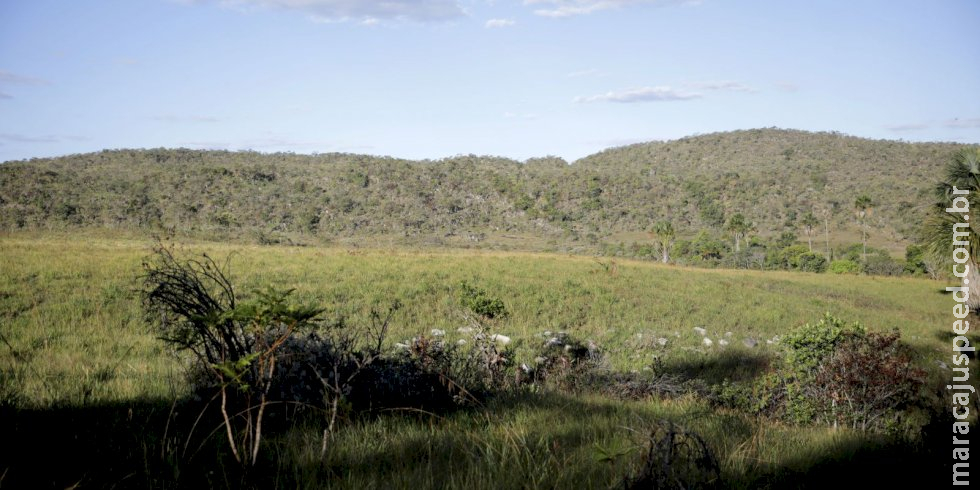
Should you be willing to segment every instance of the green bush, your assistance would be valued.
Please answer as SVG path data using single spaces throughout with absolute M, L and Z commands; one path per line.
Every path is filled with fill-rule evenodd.
M 812 272 L 821 273 L 827 271 L 827 260 L 823 255 L 813 252 L 805 252 L 795 257 L 794 264 L 794 268 L 806 272 Z
M 861 267 L 856 261 L 845 259 L 831 261 L 829 272 L 836 274 L 857 274 L 861 272 Z
M 821 361 L 830 355 L 839 344 L 849 335 L 863 336 L 866 332 L 865 328 L 857 322 L 848 324 L 828 313 L 817 323 L 812 325 L 808 323 L 788 335 L 783 339 L 783 343 L 788 349 L 786 360 L 793 373 L 801 377 L 810 377 Z
M 821 423 L 845 426 L 864 431 L 873 430 L 878 431 L 894 429 L 906 418 L 906 428 L 917 430 L 908 421 L 909 409 L 916 407 L 920 399 L 919 392 L 925 382 L 925 372 L 914 365 L 910 350 L 902 344 L 898 331 L 890 334 L 869 333 L 857 322 L 849 324 L 827 313 L 818 323 L 805 325 L 788 335 L 782 342 L 786 348 L 785 363 L 781 373 L 772 373 L 756 383 L 751 394 L 730 390 L 722 393 L 726 399 L 763 414 L 786 419 L 799 424 Z
M 460 290 L 459 294 L 462 305 L 475 314 L 489 319 L 505 317 L 509 314 L 504 304 L 500 299 L 493 297 L 486 291 L 480 288 L 470 285 L 465 281 L 460 284 Z
M 866 274 L 886 276 L 897 276 L 902 274 L 904 270 L 903 265 L 891 257 L 886 253 L 877 253 L 873 255 L 869 255 L 863 265 L 863 270 Z

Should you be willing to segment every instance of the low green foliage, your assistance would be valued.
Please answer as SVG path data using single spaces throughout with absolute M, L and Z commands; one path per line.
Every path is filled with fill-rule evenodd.
M 789 367 L 793 373 L 803 378 L 810 377 L 822 361 L 830 356 L 839 345 L 849 336 L 863 336 L 866 332 L 865 327 L 858 322 L 846 323 L 826 312 L 822 319 L 815 324 L 808 323 L 787 335 L 781 342 L 789 349 L 786 358 Z
M 831 262 L 829 272 L 836 274 L 857 274 L 861 272 L 861 268 L 860 264 L 852 260 L 846 259 L 839 259 Z
M 908 346 L 900 342 L 898 331 L 888 334 L 867 331 L 859 322 L 846 323 L 828 313 L 818 323 L 803 325 L 781 340 L 786 349 L 782 365 L 748 385 L 724 383 L 714 391 L 713 397 L 724 405 L 803 425 L 815 424 L 840 425 L 863 431 L 894 431 L 916 434 L 926 422 L 913 413 L 921 409 L 934 410 L 935 403 L 920 391 L 926 382 L 926 371 L 917 366 Z
M 485 290 L 470 284 L 464 281 L 460 284 L 459 289 L 460 301 L 464 307 L 473 313 L 488 319 L 500 318 L 508 316 L 508 312 L 502 300 L 492 296 Z

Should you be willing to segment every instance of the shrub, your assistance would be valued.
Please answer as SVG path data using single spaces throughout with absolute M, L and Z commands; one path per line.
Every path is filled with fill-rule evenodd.
M 926 263 L 926 255 L 924 247 L 922 247 L 915 245 L 908 245 L 905 254 L 905 259 L 904 272 L 914 275 L 924 275 L 928 273 L 928 267 Z
M 904 266 L 886 253 L 877 253 L 873 255 L 869 255 L 863 265 L 863 271 L 868 274 L 872 275 L 891 276 L 896 276 L 901 275 L 904 271 Z
M 849 335 L 865 335 L 865 328 L 857 322 L 847 324 L 828 313 L 817 323 L 812 325 L 808 323 L 786 336 L 782 341 L 788 349 L 786 360 L 791 370 L 796 374 L 806 376 L 812 374 L 820 362 L 831 354 L 838 345 Z
M 474 393 L 484 395 L 505 385 L 505 370 L 512 353 L 497 349 L 494 340 L 480 329 L 466 348 L 421 336 L 416 338 L 404 353 L 382 351 L 390 320 L 401 305 L 396 301 L 384 316 L 372 311 L 370 329 L 352 328 L 342 320 L 331 324 L 320 320 L 321 309 L 290 303 L 290 291 L 256 291 L 254 301 L 240 302 L 227 272 L 228 267 L 205 255 L 198 258 L 180 259 L 169 249 L 160 245 L 144 264 L 142 298 L 148 317 L 161 336 L 178 351 L 191 351 L 191 380 L 198 395 L 220 397 L 220 411 L 231 450 L 236 460 L 244 465 L 256 464 L 267 409 L 287 412 L 312 407 L 328 417 L 322 452 L 337 420 L 351 411 L 384 408 L 449 408 L 475 399 Z M 490 298 L 480 289 L 465 287 L 472 310 L 490 318 L 506 314 L 501 301 Z
M 558 335 L 548 339 L 535 351 L 535 365 L 524 370 L 526 380 L 536 384 L 545 384 L 554 386 L 564 390 L 574 391 L 583 388 L 593 386 L 598 369 L 605 366 L 605 358 L 594 343 L 590 341 L 585 343 L 571 338 L 561 332 Z
M 627 475 L 623 478 L 622 487 L 626 489 L 698 489 L 715 488 L 720 486 L 720 469 L 717 459 L 703 439 L 695 433 L 683 429 L 668 421 L 660 421 L 650 431 L 643 442 L 637 446 L 643 450 L 637 459 L 636 469 L 632 475 Z M 616 456 L 606 456 L 600 460 L 612 460 Z
M 857 274 L 861 272 L 861 267 L 857 262 L 847 259 L 833 260 L 830 265 L 830 272 L 836 274 Z
M 806 252 L 795 257 L 794 267 L 800 271 L 821 273 L 826 271 L 827 267 L 827 261 L 824 255 L 813 252 Z
M 925 381 L 925 372 L 914 366 L 909 349 L 901 343 L 898 331 L 889 334 L 869 333 L 858 322 L 848 324 L 828 314 L 815 325 L 807 324 L 786 337 L 783 344 L 787 347 L 785 373 L 783 380 L 785 407 L 781 415 L 802 424 L 816 422 L 846 426 L 861 430 L 884 430 L 895 426 L 905 411 L 918 403 L 919 392 Z M 782 389 L 771 384 L 760 392 L 767 398 L 778 398 Z
M 500 299 L 493 297 L 486 291 L 480 288 L 470 285 L 464 281 L 460 285 L 459 297 L 463 307 L 477 315 L 489 319 L 498 318 L 507 316 L 508 312 L 504 304 Z
M 818 366 L 814 379 L 815 383 L 806 391 L 821 401 L 822 416 L 829 421 L 861 430 L 880 429 L 889 427 L 897 420 L 898 412 L 914 404 L 925 381 L 926 372 L 913 366 L 909 350 L 899 342 L 900 334 L 896 331 L 890 334 L 870 333 L 864 336 L 850 336 Z

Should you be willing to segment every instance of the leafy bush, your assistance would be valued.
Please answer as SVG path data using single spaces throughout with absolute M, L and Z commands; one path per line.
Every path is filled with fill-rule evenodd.
M 831 354 L 838 345 L 849 335 L 865 335 L 865 328 L 857 322 L 847 324 L 828 313 L 817 323 L 812 325 L 808 323 L 788 335 L 783 339 L 783 343 L 789 349 L 786 359 L 789 367 L 796 375 L 807 376 L 812 375 L 820 362 Z
M 459 298 L 464 307 L 475 314 L 488 319 L 498 318 L 507 316 L 508 312 L 504 304 L 500 299 L 493 297 L 486 291 L 480 288 L 470 285 L 465 281 L 460 284 Z
M 861 272 L 861 267 L 857 262 L 847 259 L 833 260 L 830 265 L 830 272 L 836 274 L 857 274 Z
M 795 257 L 793 264 L 795 269 L 806 272 L 812 272 L 821 273 L 826 271 L 827 267 L 827 259 L 821 254 L 813 252 L 805 252 Z
M 382 408 L 409 408 L 446 409 L 475 400 L 506 385 L 505 372 L 512 354 L 498 349 L 493 338 L 480 327 L 471 346 L 463 347 L 422 336 L 416 337 L 404 352 L 382 351 L 390 320 L 401 305 L 396 301 L 384 317 L 373 311 L 371 328 L 359 329 L 346 325 L 343 320 L 330 324 L 319 319 L 322 309 L 290 303 L 290 291 L 256 291 L 254 301 L 240 302 L 227 272 L 227 262 L 222 265 L 206 255 L 199 258 L 178 259 L 170 249 L 160 245 L 144 264 L 142 296 L 147 315 L 161 337 L 178 351 L 191 351 L 191 380 L 198 395 L 220 397 L 220 411 L 232 455 L 243 465 L 256 465 L 266 411 L 304 410 L 307 406 L 327 415 L 328 421 L 323 441 L 323 452 L 337 420 L 349 412 Z M 473 311 L 488 318 L 507 315 L 502 302 L 488 296 L 484 291 L 464 285 L 465 300 Z
M 751 394 L 730 388 L 721 392 L 723 402 L 738 403 L 757 412 L 803 424 L 814 422 L 846 426 L 861 430 L 883 430 L 895 427 L 907 409 L 917 405 L 919 392 L 925 381 L 925 372 L 915 367 L 909 349 L 900 343 L 898 331 L 890 334 L 869 333 L 857 322 L 849 324 L 827 313 L 819 323 L 804 325 L 782 340 L 787 349 L 784 368 L 756 382 Z
M 786 270 L 799 269 L 800 259 L 802 255 L 810 253 L 807 245 L 794 244 L 782 248 L 770 250 L 767 254 L 765 261 L 766 266 L 771 269 L 777 269 Z
M 904 266 L 886 253 L 877 253 L 867 257 L 863 265 L 863 271 L 868 274 L 872 275 L 891 276 L 896 276 L 901 275 L 904 271 Z
M 923 275 L 928 274 L 928 267 L 926 263 L 926 255 L 924 247 L 916 245 L 908 245 L 906 249 L 905 259 L 904 272 L 914 275 Z

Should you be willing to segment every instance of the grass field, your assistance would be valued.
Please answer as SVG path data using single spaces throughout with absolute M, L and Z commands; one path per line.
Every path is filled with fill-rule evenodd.
M 231 276 L 242 293 L 268 285 L 296 289 L 295 299 L 323 306 L 326 318 L 346 317 L 350 325 L 365 325 L 372 308 L 383 309 L 395 299 L 404 305 L 393 319 L 390 343 L 441 328 L 451 340 L 464 323 L 456 294 L 462 281 L 477 285 L 503 301 L 511 315 L 492 324 L 495 331 L 513 338 L 519 362 L 530 362 L 545 330 L 596 342 L 617 371 L 641 371 L 657 359 L 683 374 L 713 383 L 757 377 L 781 347 L 765 342 L 828 313 L 881 332 L 897 328 L 935 380 L 945 376 L 935 361 L 949 359 L 948 329 L 952 299 L 942 293 L 944 283 L 921 279 L 693 269 L 644 262 L 524 253 L 255 246 L 197 242 L 181 245 L 186 251 L 230 259 Z M 5 412 L 0 484 L 111 486 L 238 486 L 217 437 L 193 436 L 170 427 L 175 401 L 187 395 L 181 364 L 147 328 L 137 293 L 142 260 L 154 244 L 137 239 L 12 234 L 0 236 L 0 401 Z M 348 421 L 332 438 L 329 450 L 321 455 L 321 427 L 315 419 L 274 432 L 263 449 L 265 474 L 255 480 L 259 486 L 379 488 L 437 487 L 512 488 L 604 488 L 618 484 L 642 451 L 642 435 L 654 420 L 668 419 L 702 435 L 717 456 L 727 485 L 747 488 L 819 485 L 838 467 L 861 468 L 872 483 L 887 464 L 903 463 L 921 475 L 928 469 L 914 460 L 930 448 L 914 448 L 894 438 L 819 427 L 794 427 L 714 406 L 695 396 L 622 402 L 590 394 L 517 394 L 496 397 L 480 408 L 444 414 L 397 412 Z M 29 468 L 32 458 L 72 460 L 45 474 Z M 706 348 L 693 327 L 704 327 L 715 345 Z M 203 438 L 208 456 L 185 447 Z M 891 468 L 887 474 L 900 480 L 904 470 Z M 752 349 L 742 344 L 750 337 L 760 344 Z

